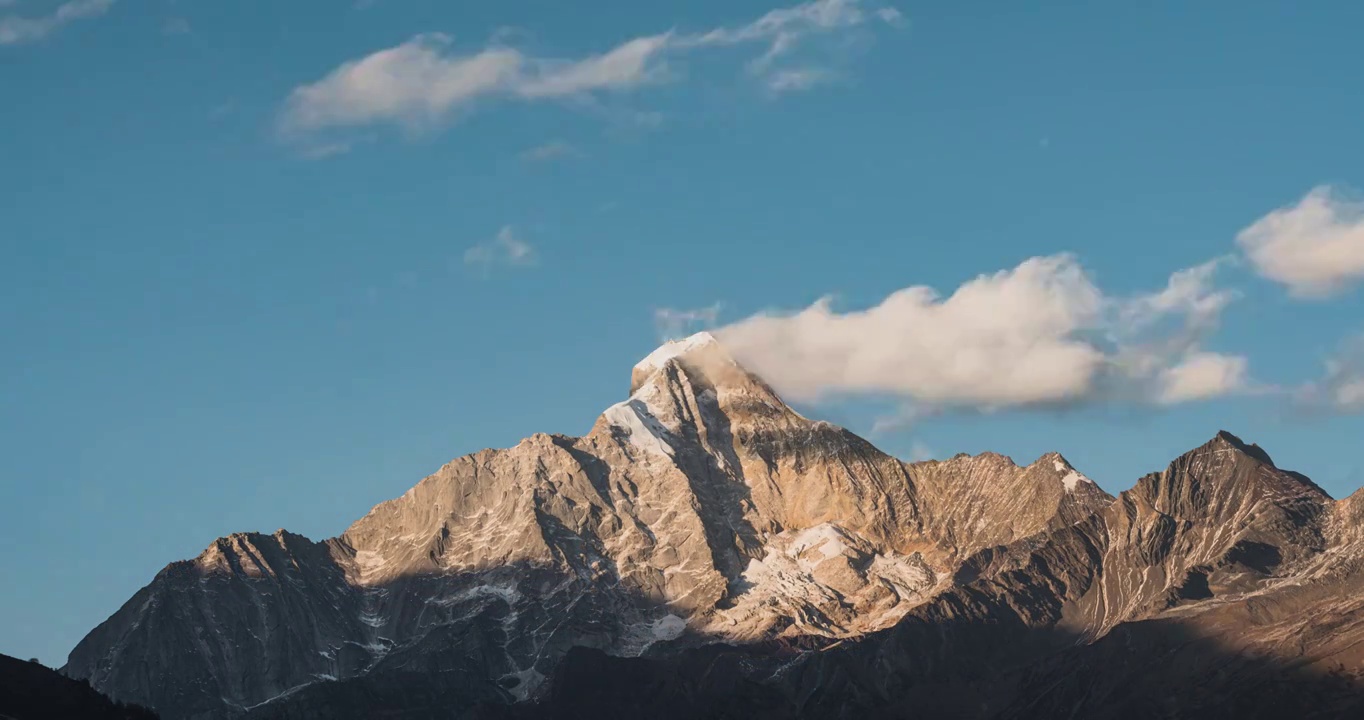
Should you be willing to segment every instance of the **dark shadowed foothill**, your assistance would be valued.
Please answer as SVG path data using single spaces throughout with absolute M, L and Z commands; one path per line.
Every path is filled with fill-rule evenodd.
M 150 710 L 133 704 L 115 702 L 90 687 L 86 682 L 69 678 L 35 661 L 26 661 L 0 654 L 0 718 L 7 720 L 45 720 L 63 718 L 87 720 L 157 720 L 158 715 Z

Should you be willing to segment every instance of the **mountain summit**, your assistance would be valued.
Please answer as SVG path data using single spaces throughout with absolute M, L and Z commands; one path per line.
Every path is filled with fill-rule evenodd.
M 723 643 L 825 672 L 818 658 L 837 658 L 835 647 L 868 647 L 924 623 L 1003 622 L 1010 627 L 1060 628 L 1094 643 L 1125 623 L 1275 589 L 1287 574 L 1303 572 L 1337 538 L 1358 538 L 1335 529 L 1332 501 L 1303 478 L 1274 468 L 1262 451 L 1222 435 L 1114 499 L 1054 452 L 1024 467 L 991 453 L 918 463 L 901 462 L 840 427 L 800 416 L 706 332 L 664 345 L 632 367 L 630 395 L 605 409 L 584 437 L 534 434 L 512 448 L 483 450 L 452 461 L 399 497 L 377 505 L 338 537 L 317 543 L 292 533 L 239 534 L 216 540 L 196 559 L 171 564 L 75 648 L 64 671 L 117 698 L 150 705 L 169 718 L 296 717 L 322 715 L 365 718 L 364 702 L 421 702 L 448 715 L 470 707 L 555 702 L 562 659 L 574 648 L 590 648 L 612 658 L 680 659 Z M 743 665 L 754 688 L 776 680 L 752 657 Z M 848 689 L 856 697 L 894 699 L 891 685 Z M 673 702 L 660 694 L 639 702 Z
M 663 370 L 670 361 L 688 362 L 694 366 L 715 369 L 726 367 L 737 367 L 737 364 L 719 342 L 709 332 L 701 332 L 683 339 L 671 340 L 666 342 L 637 363 L 632 370 L 630 394 L 634 394 L 642 384 Z

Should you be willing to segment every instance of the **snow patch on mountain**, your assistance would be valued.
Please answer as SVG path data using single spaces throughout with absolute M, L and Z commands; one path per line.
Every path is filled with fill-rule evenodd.
M 636 397 L 608 408 L 602 415 L 611 425 L 624 431 L 631 445 L 652 454 L 672 457 L 674 452 L 671 442 L 671 434 L 663 424 L 656 418 L 646 402 Z
M 627 625 L 613 654 L 626 657 L 636 657 L 641 655 L 656 643 L 673 640 L 682 636 L 688 626 L 686 620 L 675 614 L 670 613 L 659 618 Z
M 1082 483 L 1093 484 L 1093 481 L 1073 468 L 1062 458 L 1058 455 L 1053 456 L 1053 466 L 1057 473 L 1065 473 L 1061 479 L 1067 493 L 1072 493 L 1076 491 Z
M 1081 483 L 1088 483 L 1092 484 L 1092 480 L 1077 471 L 1072 470 L 1063 477 L 1062 480 L 1067 492 L 1075 492 Z
M 790 547 L 790 552 L 798 557 L 804 556 L 807 550 L 818 551 L 824 559 L 847 555 L 850 549 L 845 542 L 846 538 L 835 526 L 826 523 L 801 531 L 793 540 Z
M 791 633 L 842 637 L 887 627 L 933 594 L 938 577 L 920 557 L 876 552 L 868 541 L 836 525 L 825 523 L 801 530 L 783 532 L 769 537 L 765 557 L 751 560 L 742 575 L 743 589 L 733 607 L 719 612 L 713 630 L 735 639 L 771 632 L 769 625 L 780 619 L 790 623 L 788 629 Z

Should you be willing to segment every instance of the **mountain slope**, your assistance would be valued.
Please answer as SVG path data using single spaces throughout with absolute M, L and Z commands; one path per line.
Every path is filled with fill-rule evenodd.
M 156 714 L 144 708 L 116 703 L 92 689 L 87 683 L 66 677 L 36 662 L 27 662 L 0 653 L 0 720 L 45 720 L 49 718 L 82 718 L 88 720 L 156 720 Z
M 1024 468 L 999 455 L 961 456 L 942 462 L 904 464 L 844 429 L 802 417 L 704 334 L 663 346 L 631 370 L 631 396 L 606 410 L 584 437 L 536 434 L 509 449 L 480 451 L 451 462 L 396 499 L 378 505 L 337 538 L 317 543 L 289 533 L 235 535 L 217 541 L 195 560 L 170 565 L 72 651 L 66 670 L 115 696 L 151 704 L 169 717 L 229 717 L 293 697 L 312 685 L 354 678 L 419 673 L 470 672 L 510 701 L 535 697 L 571 646 L 594 647 L 618 656 L 671 652 L 712 642 L 761 643 L 778 639 L 812 647 L 885 629 L 960 581 L 962 563 L 998 545 L 1065 528 L 1110 505 L 1113 499 L 1052 453 Z
M 687 658 L 664 658 L 648 664 L 581 651 L 565 667 L 539 717 L 582 717 L 591 697 L 597 712 L 674 717 L 729 717 L 727 706 L 760 697 L 765 709 L 756 717 L 974 717 L 987 718 L 1116 717 L 1347 717 L 1364 708 L 1364 568 L 1358 495 L 1336 504 L 1309 480 L 1274 466 L 1266 453 L 1224 432 L 1077 524 L 982 552 L 964 563 L 953 587 L 911 611 L 893 628 L 789 660 L 734 647 L 709 660 L 735 668 L 738 676 L 715 677 Z M 620 675 L 632 678 L 627 687 L 614 682 Z

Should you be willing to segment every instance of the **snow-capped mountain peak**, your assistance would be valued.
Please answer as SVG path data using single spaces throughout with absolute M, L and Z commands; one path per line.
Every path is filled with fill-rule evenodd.
M 680 361 L 707 371 L 713 371 L 738 367 L 735 361 L 714 336 L 707 332 L 700 332 L 685 338 L 666 342 L 637 363 L 632 369 L 630 394 L 634 394 L 648 381 L 666 368 L 669 363 L 675 360 Z
M 682 339 L 670 340 L 666 342 L 653 351 L 634 366 L 635 370 L 648 372 L 661 368 L 668 360 L 702 348 L 711 347 L 719 347 L 719 342 L 708 332 L 703 331 Z

